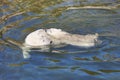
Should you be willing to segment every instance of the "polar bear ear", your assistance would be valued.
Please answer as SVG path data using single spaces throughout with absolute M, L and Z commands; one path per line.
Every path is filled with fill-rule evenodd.
M 60 29 L 54 28 L 49 28 L 51 29 L 47 29 L 46 31 L 48 34 L 52 34 L 56 35 L 56 34 L 64 32 Z
M 94 35 L 98 37 L 100 35 L 98 33 L 94 33 L 96 34 Z
M 60 31 L 62 31 L 62 29 L 57 29 Z
M 63 30 L 55 28 L 51 28 L 48 30 L 55 31 L 61 31 Z

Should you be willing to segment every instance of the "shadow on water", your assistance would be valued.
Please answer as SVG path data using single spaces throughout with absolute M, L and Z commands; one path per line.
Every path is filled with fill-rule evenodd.
M 31 0 L 2 0 L 4 1 L 0 1 L 0 80 L 56 80 L 74 80 L 74 79 L 78 80 L 82 79 L 83 80 L 119 80 L 120 72 L 120 62 L 119 64 L 120 58 L 120 30 L 119 26 L 120 22 L 120 0 L 64 0 L 37 0 L 39 1 Z M 27 59 L 23 59 L 22 51 L 21 47 L 24 42 L 24 39 L 29 33 L 38 29 L 49 28 L 53 28 L 51 27 L 58 28 L 59 28 L 71 33 L 78 34 L 92 34 L 97 33 L 100 35 L 100 39 L 104 42 L 98 46 L 90 48 L 85 48 L 68 45 L 63 47 L 57 48 L 53 48 L 54 52 L 50 53 L 48 52 L 32 51 L 30 52 L 31 58 Z

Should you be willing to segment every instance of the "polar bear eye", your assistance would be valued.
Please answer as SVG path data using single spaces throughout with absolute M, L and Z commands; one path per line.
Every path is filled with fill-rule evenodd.
M 54 41 L 50 41 L 50 44 L 54 43 L 52 42 Z
M 47 29 L 45 29 L 45 32 L 47 32 Z

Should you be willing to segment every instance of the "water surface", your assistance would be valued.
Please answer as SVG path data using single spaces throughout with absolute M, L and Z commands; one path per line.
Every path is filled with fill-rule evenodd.
M 120 20 L 120 4 L 119 6 L 120 1 L 118 0 L 36 0 L 38 1 L 32 0 L 3 0 L 0 4 L 0 80 L 120 80 L 119 75 L 120 77 L 120 62 L 119 64 L 120 56 Z M 46 52 L 32 51 L 30 52 L 31 58 L 29 59 L 23 59 L 22 51 L 20 47 L 17 45 L 15 45 L 16 43 L 21 44 L 23 43 L 25 38 L 29 33 L 38 29 L 46 29 L 48 28 L 59 28 L 74 34 L 92 34 L 96 33 L 100 34 L 100 39 L 105 42 L 104 43 L 97 47 L 89 48 L 82 48 L 74 46 L 69 45 L 64 47 L 54 49 L 54 50 L 61 51 L 61 53 L 52 53 Z M 8 41 L 12 41 L 12 43 L 10 42 Z

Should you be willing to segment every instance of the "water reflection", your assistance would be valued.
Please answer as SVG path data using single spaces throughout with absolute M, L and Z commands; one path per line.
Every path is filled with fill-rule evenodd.
M 89 80 L 110 80 L 114 79 L 119 80 L 120 70 L 120 63 L 119 65 L 120 58 L 120 54 L 119 56 L 120 50 L 120 34 L 119 22 L 120 20 L 120 4 L 119 6 L 120 1 L 118 0 L 107 0 L 103 1 L 99 0 L 50 0 L 52 1 L 46 0 L 36 0 L 38 1 L 30 0 L 2 0 L 0 3 L 0 75 L 0 79 L 5 80 L 10 80 L 8 79 L 15 80 L 28 80 L 28 79 L 32 80 L 36 79 L 37 80 L 43 79 L 44 80 L 67 80 L 65 79 L 72 80 L 76 79 Z M 53 53 L 34 51 L 30 52 L 30 53 L 32 57 L 29 59 L 25 60 L 22 55 L 22 51 L 20 47 L 24 41 L 24 37 L 25 38 L 27 34 L 38 29 L 45 28 L 52 28 L 50 27 L 59 28 L 60 28 L 71 33 L 83 34 L 94 33 L 99 33 L 100 35 L 100 39 L 105 42 L 104 43 L 98 47 L 91 48 L 89 49 L 85 49 L 73 46 L 67 45 L 69 46 L 53 49 L 57 51 Z M 57 53 L 58 50 L 61 53 Z

